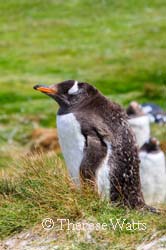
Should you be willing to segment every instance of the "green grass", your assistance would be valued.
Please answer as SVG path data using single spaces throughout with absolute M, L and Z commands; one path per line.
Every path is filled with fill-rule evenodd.
M 29 158 L 25 157 L 12 163 L 12 170 L 8 168 L 5 175 L 1 178 L 0 198 L 0 235 L 3 237 L 16 233 L 33 226 L 38 225 L 38 230 L 42 231 L 41 223 L 44 218 L 52 218 L 56 222 L 57 219 L 65 218 L 70 220 L 71 223 L 83 223 L 83 221 L 87 223 L 105 223 L 109 226 L 107 230 L 93 231 L 92 236 L 96 243 L 95 245 L 88 243 L 82 231 L 82 236 L 75 231 L 68 231 L 65 224 L 63 232 L 57 229 L 61 226 L 56 223 L 56 227 L 58 235 L 57 244 L 61 245 L 61 241 L 63 241 L 62 245 L 65 250 L 64 244 L 69 246 L 72 241 L 76 249 L 87 249 L 91 246 L 98 250 L 104 243 L 107 250 L 113 247 L 116 249 L 132 249 L 138 244 L 145 239 L 149 239 L 157 230 L 160 235 L 165 234 L 166 226 L 166 212 L 161 213 L 160 215 L 152 214 L 148 212 L 129 211 L 128 209 L 120 208 L 101 200 L 98 196 L 90 187 L 86 187 L 82 190 L 76 189 L 68 177 L 67 171 L 62 162 L 54 153 L 47 155 L 42 154 L 29 156 Z M 145 231 L 133 230 L 128 230 L 124 227 L 122 231 L 118 228 L 114 231 L 110 224 L 110 218 L 115 223 L 116 219 L 126 219 L 125 226 L 133 220 L 136 222 L 145 223 L 147 228 Z
M 15 127 L 17 128 L 19 123 L 19 132 L 14 130 L 13 140 L 21 144 L 25 144 L 25 138 L 32 129 L 32 120 L 36 120 L 36 116 L 42 126 L 54 126 L 54 114 L 57 110 L 57 106 L 45 96 L 35 92 L 32 88 L 35 84 L 40 82 L 49 84 L 71 78 L 90 82 L 100 89 L 104 94 L 111 95 L 111 98 L 120 101 L 123 105 L 127 105 L 129 101 L 133 99 L 132 95 L 136 90 L 139 94 L 135 97 L 139 101 L 152 101 L 157 103 L 166 109 L 166 73 L 164 31 L 166 26 L 165 17 L 165 12 L 166 8 L 163 0 L 154 0 L 147 4 L 143 0 L 136 2 L 131 0 L 125 1 L 110 1 L 106 0 L 86 1 L 70 0 L 66 2 L 48 0 L 47 2 L 38 0 L 32 1 L 23 0 L 23 1 L 8 0 L 0 3 L 0 32 L 1 36 L 0 47 L 0 99 L 1 105 L 0 116 L 1 128 L 0 145 L 9 141 L 8 137 Z M 119 94 L 124 94 L 123 99 L 118 98 Z M 153 87 L 147 90 L 147 85 Z M 130 92 L 130 98 L 127 97 Z
M 165 12 L 166 8 L 163 0 L 154 0 L 148 3 L 142 0 L 137 2 L 131 0 L 125 1 L 110 1 L 106 0 L 86 1 L 70 0 L 66 2 L 48 0 L 47 2 L 38 0 L 32 1 L 23 0 L 23 1 L 8 0 L 7 2 L 0 1 L 0 32 L 1 36 L 0 47 L 0 99 L 1 105 L 0 116 L 1 128 L 0 144 L 8 143 L 8 136 L 12 130 L 20 124 L 20 133 L 16 131 L 13 136 L 14 141 L 24 144 L 25 140 L 21 135 L 27 136 L 32 129 L 32 120 L 38 117 L 39 121 L 42 126 L 54 126 L 54 114 L 57 109 L 56 104 L 49 100 L 45 96 L 35 92 L 32 88 L 36 83 L 52 83 L 71 78 L 90 82 L 100 89 L 103 93 L 108 95 L 126 105 L 133 99 L 132 95 L 136 90 L 139 94 L 135 97 L 139 101 L 154 101 L 166 109 L 166 75 L 165 48 L 164 31 L 166 26 L 165 17 Z M 124 94 L 123 101 L 118 98 L 119 94 Z M 150 91 L 146 89 L 147 84 L 152 87 Z M 154 95 L 157 90 L 158 96 Z
M 141 242 L 145 237 L 149 238 L 156 229 L 162 233 L 166 231 L 165 224 L 165 217 L 139 213 L 134 211 L 130 212 L 122 209 L 111 207 L 106 203 L 99 200 L 91 191 L 83 192 L 75 190 L 66 176 L 60 180 L 59 173 L 65 175 L 65 169 L 58 166 L 63 165 L 61 161 L 57 162 L 56 156 L 50 156 L 49 160 L 45 155 L 33 160 L 27 156 L 27 163 L 21 157 L 28 149 L 30 135 L 36 126 L 55 127 L 55 114 L 58 107 L 51 99 L 33 90 L 33 85 L 40 83 L 54 83 L 68 79 L 75 79 L 91 83 L 111 99 L 125 106 L 134 99 L 140 102 L 151 101 L 166 109 L 166 83 L 165 36 L 166 22 L 165 17 L 166 9 L 165 0 L 140 1 L 126 0 L 128 1 L 102 0 L 91 1 L 83 0 L 71 0 L 67 1 L 53 0 L 44 1 L 40 0 L 0 1 L 0 101 L 1 105 L 0 114 L 0 165 L 2 172 L 0 182 L 1 203 L 0 212 L 0 227 L 2 238 L 37 224 L 46 216 L 66 216 L 70 214 L 71 220 L 76 221 L 84 219 L 91 221 L 107 222 L 111 216 L 117 217 L 124 216 L 128 218 L 143 219 L 150 225 L 145 233 L 135 233 L 130 235 L 126 232 L 116 232 L 108 231 L 94 234 L 98 246 L 85 242 L 80 242 L 75 234 L 68 236 L 69 242 L 74 242 L 75 249 L 101 249 L 101 244 L 105 243 L 105 250 L 114 245 L 114 249 L 130 249 L 137 243 Z M 166 131 L 165 127 L 158 128 L 155 124 L 152 128 L 152 134 L 162 140 L 166 139 Z M 60 240 L 64 246 L 68 242 L 64 235 L 60 235 Z M 54 170 L 59 172 L 54 175 Z M 63 187 L 60 191 L 59 186 Z

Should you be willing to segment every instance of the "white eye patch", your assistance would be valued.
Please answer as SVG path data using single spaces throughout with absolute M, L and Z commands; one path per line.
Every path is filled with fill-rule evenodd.
M 68 94 L 73 95 L 77 93 L 78 91 L 78 83 L 76 80 L 74 84 L 68 91 Z

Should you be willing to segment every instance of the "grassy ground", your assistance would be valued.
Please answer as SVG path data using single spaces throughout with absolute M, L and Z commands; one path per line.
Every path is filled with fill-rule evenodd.
M 145 236 L 150 237 L 155 230 L 166 231 L 164 215 L 155 216 L 133 212 L 112 208 L 95 198 L 90 192 L 87 196 L 75 190 L 71 192 L 71 183 L 65 184 L 65 179 L 56 181 L 52 173 L 54 166 L 60 171 L 56 156 L 51 156 L 49 164 L 46 156 L 42 156 L 41 169 L 35 171 L 31 165 L 31 159 L 27 159 L 26 164 L 19 156 L 27 150 L 29 141 L 28 136 L 36 126 L 55 127 L 55 113 L 57 109 L 57 105 L 47 97 L 36 92 L 31 88 L 38 83 L 52 83 L 68 79 L 77 79 L 92 83 L 112 99 L 126 106 L 131 100 L 135 99 L 141 102 L 152 101 L 166 109 L 166 87 L 165 34 L 166 22 L 165 18 L 166 6 L 164 0 L 141 1 L 116 1 L 102 0 L 90 1 L 82 0 L 57 1 L 25 0 L 20 1 L 9 0 L 0 2 L 0 100 L 1 104 L 0 115 L 0 158 L 1 176 L 8 175 L 1 182 L 0 190 L 1 198 L 0 218 L 1 222 L 0 227 L 2 238 L 38 223 L 45 215 L 64 216 L 71 214 L 72 221 L 85 219 L 106 222 L 112 216 L 143 219 L 150 224 L 147 232 L 137 232 L 133 234 L 126 232 L 115 232 L 109 231 L 94 234 L 98 244 L 98 249 L 104 241 L 109 246 L 116 245 L 116 249 L 126 249 L 143 240 Z M 166 139 L 166 127 L 153 126 L 153 134 L 162 139 Z M 89 249 L 89 243 L 84 242 L 80 243 L 76 240 L 74 244 L 81 249 Z M 17 165 L 13 167 L 13 158 L 16 158 Z M 67 203 L 62 199 L 63 195 L 66 197 Z M 66 186 L 60 191 L 59 186 Z M 13 171 L 16 176 L 12 176 Z
M 9 167 L 1 179 L 0 198 L 0 203 L 1 207 L 0 212 L 0 220 L 1 224 L 0 231 L 2 236 L 7 236 L 33 226 L 37 223 L 39 224 L 38 229 L 42 230 L 41 223 L 44 218 L 52 218 L 55 223 L 55 235 L 59 237 L 56 242 L 60 247 L 60 249 L 90 249 L 124 249 L 134 249 L 134 247 L 145 239 L 149 239 L 153 234 L 157 232 L 157 236 L 164 234 L 166 231 L 166 212 L 157 215 L 146 212 L 130 211 L 122 208 L 118 208 L 110 204 L 105 201 L 101 201 L 97 195 L 92 191 L 90 187 L 86 187 L 82 191 L 75 188 L 68 177 L 66 169 L 59 158 L 53 152 L 48 155 L 38 155 L 27 158 L 23 158 L 12 163 L 12 171 Z M 68 219 L 73 223 L 93 223 L 93 225 L 106 223 L 108 226 L 107 230 L 89 230 L 91 238 L 87 237 L 87 232 L 76 230 L 67 230 L 67 223 L 63 226 L 63 230 L 60 232 L 60 224 L 56 221 L 63 218 Z M 121 224 L 124 218 L 125 221 L 122 231 L 118 226 L 114 231 L 110 221 L 112 219 L 114 224 L 118 218 Z M 145 223 L 147 229 L 143 231 L 143 226 L 135 226 L 135 230 L 127 228 L 129 222 L 131 224 L 133 219 L 135 223 Z

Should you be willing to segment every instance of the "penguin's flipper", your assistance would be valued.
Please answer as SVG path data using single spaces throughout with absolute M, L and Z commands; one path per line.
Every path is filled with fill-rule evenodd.
M 87 136 L 87 142 L 86 147 L 84 151 L 84 156 L 82 162 L 81 161 L 80 172 L 81 178 L 84 180 L 94 180 L 96 170 L 102 161 L 106 153 L 107 148 L 101 143 L 100 139 L 97 138 L 93 136 Z
M 107 145 L 106 141 L 108 141 L 110 132 L 109 132 L 105 129 L 99 129 L 95 127 L 94 126 L 91 130 L 91 133 L 86 134 L 86 146 L 84 150 L 84 156 L 80 166 L 80 174 L 82 179 L 85 180 L 94 180 L 96 171 L 101 164 L 103 160 L 107 154 Z

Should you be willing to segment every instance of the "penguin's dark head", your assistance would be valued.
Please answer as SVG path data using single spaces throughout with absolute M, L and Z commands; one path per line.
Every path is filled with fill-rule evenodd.
M 60 106 L 61 107 L 75 107 L 83 102 L 83 101 L 86 102 L 91 98 L 97 94 L 98 90 L 89 84 L 84 82 L 80 82 L 73 80 L 68 80 L 63 82 L 49 86 L 41 85 L 37 85 L 33 88 L 44 93 L 53 98 Z
M 132 101 L 129 105 L 126 111 L 127 111 L 127 113 L 129 117 L 132 116 L 137 116 L 144 115 L 144 113 L 141 106 L 136 101 Z
M 149 142 L 147 142 L 142 146 L 140 150 L 143 151 L 145 151 L 149 153 L 152 152 L 158 152 L 160 149 L 160 143 L 157 139 L 153 137 L 154 138 L 151 138 L 147 141 Z

